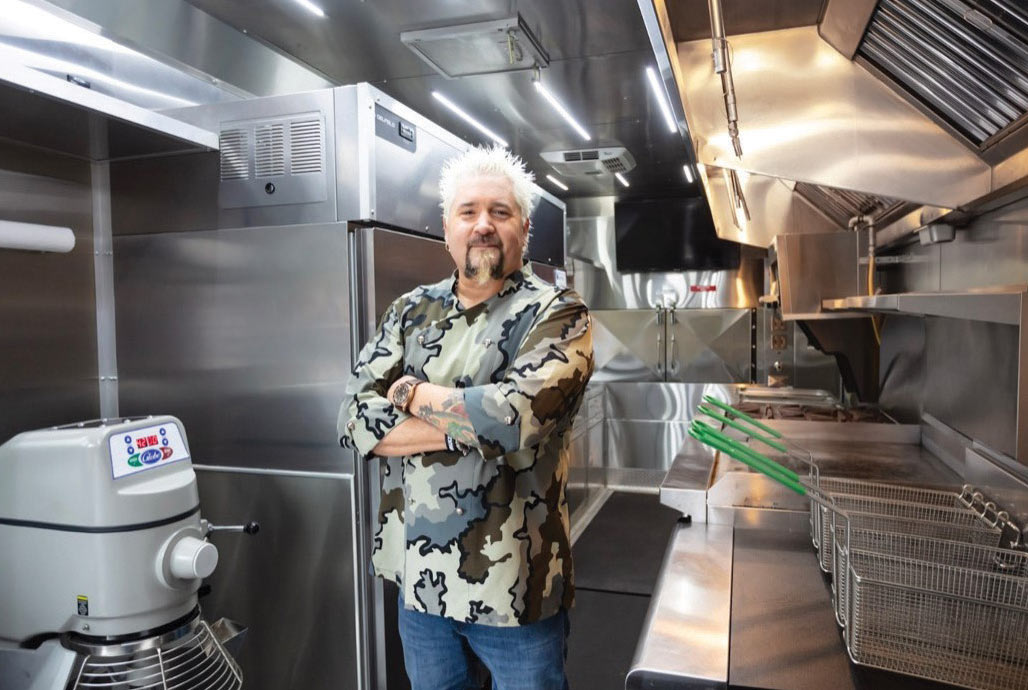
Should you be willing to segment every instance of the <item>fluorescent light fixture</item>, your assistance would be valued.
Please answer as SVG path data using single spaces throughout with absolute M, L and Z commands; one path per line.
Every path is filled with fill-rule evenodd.
M 543 84 L 537 80 L 534 83 L 536 88 L 553 108 L 561 115 L 582 138 L 588 141 L 591 140 L 591 136 L 575 119 L 567 110 Z
M 40 251 L 66 253 L 71 251 L 75 245 L 75 236 L 70 228 L 0 220 L 0 248 L 31 251 Z
M 468 123 L 497 143 L 504 147 L 509 147 L 508 142 L 503 139 L 451 101 L 447 97 L 436 91 L 432 91 L 432 96 Z
M 677 127 L 671 112 L 666 95 L 658 80 L 656 72 L 652 67 L 647 67 L 646 71 L 651 88 L 657 100 L 669 130 L 672 134 L 677 131 Z
M 309 0 L 293 0 L 300 6 L 314 14 L 320 17 L 324 17 L 325 15 L 324 11 L 318 6 Z
M 546 179 L 556 186 L 565 191 L 569 191 L 569 187 L 551 175 L 547 174 Z
M 695 179 L 691 167 L 688 163 L 683 166 L 684 173 L 688 183 L 693 183 Z
M 620 173 L 615 173 L 615 176 L 620 183 L 625 187 L 630 187 L 629 183 L 625 177 Z

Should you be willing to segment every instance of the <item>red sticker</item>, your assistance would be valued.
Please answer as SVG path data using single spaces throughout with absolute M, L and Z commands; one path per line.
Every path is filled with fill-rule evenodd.
M 162 460 L 168 459 L 173 453 L 173 449 L 169 447 L 165 446 L 161 448 L 162 456 Z
M 690 285 L 690 292 L 715 292 L 717 288 L 715 285 Z

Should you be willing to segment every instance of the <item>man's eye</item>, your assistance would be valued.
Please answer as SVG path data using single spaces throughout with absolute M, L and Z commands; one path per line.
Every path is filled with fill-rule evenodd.
M 510 216 L 510 212 L 503 210 L 496 210 L 498 211 L 494 211 L 494 215 L 501 218 L 506 218 Z

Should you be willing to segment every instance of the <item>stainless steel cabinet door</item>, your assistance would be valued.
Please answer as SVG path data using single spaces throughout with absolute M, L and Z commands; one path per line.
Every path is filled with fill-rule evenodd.
M 719 383 L 742 383 L 751 381 L 753 348 L 753 318 L 751 309 L 686 309 L 682 310 L 669 310 L 667 317 L 667 380 L 678 382 Z
M 621 309 L 617 310 L 592 310 L 595 363 L 595 372 L 592 380 L 597 382 L 620 381 L 663 381 L 666 364 L 666 356 L 663 311 L 652 309 Z

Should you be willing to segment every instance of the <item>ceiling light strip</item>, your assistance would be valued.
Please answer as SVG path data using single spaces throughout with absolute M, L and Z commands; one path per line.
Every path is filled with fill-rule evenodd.
M 536 88 L 547 101 L 571 126 L 581 137 L 587 141 L 591 140 L 591 136 L 575 119 L 560 102 L 555 97 L 539 80 L 534 82 Z
M 300 6 L 314 14 L 320 17 L 324 17 L 325 15 L 324 11 L 318 6 L 309 0 L 293 0 Z
M 468 123 L 497 143 L 504 147 L 509 147 L 509 143 L 470 115 L 446 97 L 437 91 L 433 91 L 432 96 Z
M 547 174 L 545 177 L 550 182 L 564 191 L 568 191 L 569 187 L 562 182 L 551 175 Z
M 649 82 L 654 95 L 658 102 L 668 128 L 669 132 L 673 133 L 677 132 L 677 127 L 669 106 L 665 92 L 660 86 L 656 72 L 652 67 L 647 67 L 646 70 Z
M 626 178 L 620 173 L 615 173 L 615 176 L 620 183 L 626 188 L 630 186 L 630 185 Z

